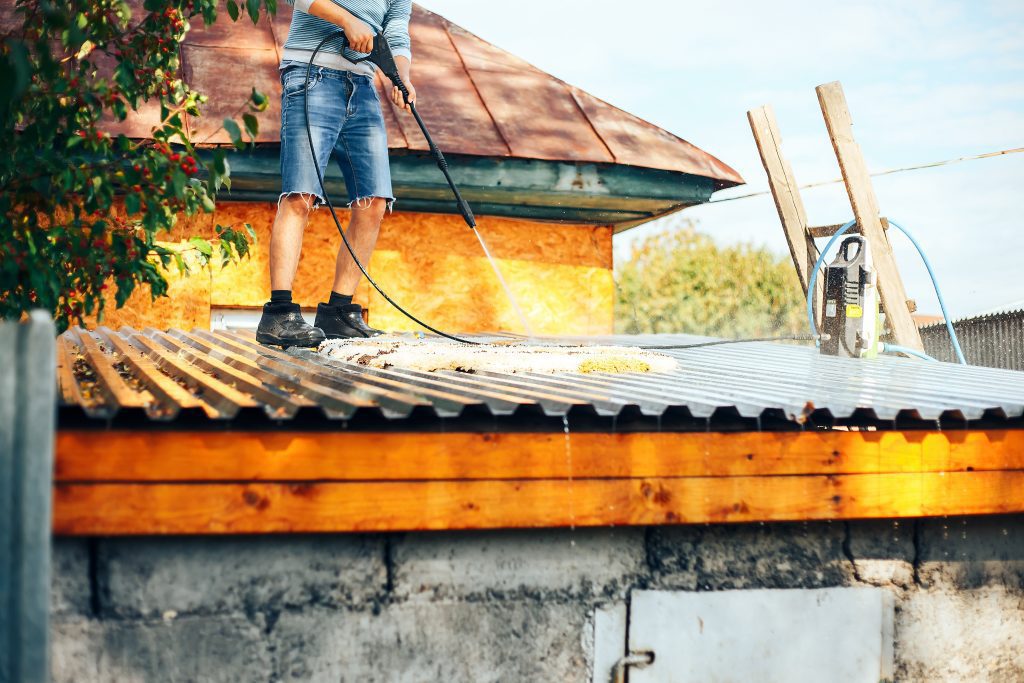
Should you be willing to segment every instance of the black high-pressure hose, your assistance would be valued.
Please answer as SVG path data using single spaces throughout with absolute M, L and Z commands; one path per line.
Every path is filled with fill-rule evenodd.
M 435 328 L 415 317 L 396 302 L 375 282 L 357 256 L 346 235 L 336 214 L 325 185 L 324 174 L 317 159 L 310 125 L 308 103 L 308 92 L 313 63 L 318 52 L 330 41 L 339 37 L 344 38 L 344 31 L 339 30 L 326 37 L 313 52 L 307 67 L 303 96 L 306 130 L 311 154 L 323 195 L 324 201 L 328 207 L 345 246 L 353 260 L 367 280 L 386 301 L 408 318 L 428 330 L 448 339 L 465 344 L 476 345 L 481 343 L 458 337 Z M 434 156 L 454 193 L 461 213 L 471 228 L 475 229 L 475 220 L 468 205 L 459 192 L 452 179 L 443 155 L 433 142 L 414 104 L 409 101 L 409 93 L 399 74 L 389 47 L 385 39 L 381 34 L 374 37 L 374 49 L 368 56 L 354 61 L 370 61 L 378 65 L 399 89 L 412 111 L 429 145 Z
M 409 100 L 409 92 L 401 78 L 389 46 L 383 35 L 375 35 L 371 54 L 353 61 L 357 63 L 369 61 L 379 67 L 399 90 L 408 104 L 438 166 L 452 191 L 461 214 L 469 227 L 476 230 L 476 222 L 472 210 L 459 191 L 451 175 L 443 154 L 434 142 L 414 103 Z M 342 227 L 326 189 L 323 172 L 316 157 L 309 119 L 308 100 L 308 91 L 314 58 L 328 42 L 337 38 L 344 38 L 344 30 L 339 30 L 324 38 L 313 52 L 307 67 L 304 89 L 304 111 L 307 136 L 311 154 L 325 202 L 328 207 L 345 246 L 355 263 L 371 285 L 387 302 L 408 318 L 426 329 L 445 338 L 468 345 L 480 345 L 483 343 L 464 339 L 437 329 L 415 317 L 391 298 L 373 279 L 356 255 Z M 715 341 L 681 345 L 643 346 L 637 347 L 647 350 L 689 349 L 732 344 L 766 341 L 808 341 L 819 339 L 820 335 L 810 336 L 787 336 Z

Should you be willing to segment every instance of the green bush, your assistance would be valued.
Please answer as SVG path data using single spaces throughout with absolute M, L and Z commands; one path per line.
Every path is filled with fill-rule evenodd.
M 617 270 L 616 330 L 625 333 L 684 333 L 733 338 L 796 334 L 804 331 L 805 320 L 801 289 L 791 261 L 762 248 L 745 245 L 722 247 L 696 229 L 693 221 L 683 221 L 680 225 L 649 237 L 634 247 L 630 259 Z

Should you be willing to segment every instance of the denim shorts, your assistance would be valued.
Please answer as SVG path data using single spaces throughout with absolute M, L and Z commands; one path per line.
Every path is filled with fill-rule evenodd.
M 280 71 L 282 87 L 281 142 L 281 156 L 282 198 L 295 192 L 315 196 L 314 207 L 324 203 L 323 193 L 312 158 L 306 128 L 304 101 L 308 91 L 309 121 L 317 162 L 325 175 L 332 155 L 342 170 L 348 196 L 348 206 L 360 201 L 375 197 L 387 199 L 390 207 L 394 200 L 389 163 L 387 137 L 380 101 L 372 77 L 313 65 L 307 92 L 305 88 L 307 63 L 286 60 Z

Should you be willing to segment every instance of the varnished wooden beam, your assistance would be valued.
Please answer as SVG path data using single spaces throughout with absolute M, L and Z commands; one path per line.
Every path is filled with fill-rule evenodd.
M 412 531 L 423 530 L 609 526 L 910 517 L 1024 512 L 1024 471 L 907 473 L 821 476 L 735 477 L 402 482 L 199 484 L 57 484 L 54 494 L 54 533 L 61 535 L 225 534 Z
M 519 433 L 216 432 L 60 430 L 57 435 L 55 480 L 59 482 L 92 482 L 273 481 L 280 482 L 609 478 L 772 476 L 784 475 L 978 471 L 1024 469 L 1024 430 L 976 430 L 933 432 L 864 431 L 717 433 L 696 432 L 672 433 Z

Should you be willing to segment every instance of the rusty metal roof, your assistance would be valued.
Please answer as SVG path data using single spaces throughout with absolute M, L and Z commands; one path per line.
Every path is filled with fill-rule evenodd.
M 666 351 L 677 359 L 680 367 L 672 374 L 566 374 L 562 375 L 440 372 L 428 373 L 396 368 L 378 369 L 326 359 L 308 350 L 287 353 L 256 344 L 252 331 L 100 330 L 92 332 L 74 328 L 60 337 L 58 355 L 62 426 L 105 426 L 111 423 L 207 427 L 234 423 L 238 428 L 335 429 L 474 429 L 530 431 L 561 429 L 566 418 L 577 428 L 629 430 L 792 429 L 855 426 L 878 428 L 957 428 L 977 423 L 1021 426 L 1024 413 L 1024 375 L 1017 372 L 888 357 L 868 360 L 825 357 L 812 348 L 785 344 L 757 343 Z M 636 345 L 698 343 L 707 339 L 682 335 L 579 337 L 562 342 Z
M 686 173 L 713 179 L 718 189 L 744 183 L 735 170 L 685 140 L 605 102 L 550 75 L 416 4 L 410 28 L 415 56 L 414 76 L 421 97 L 420 110 L 439 146 L 447 153 L 491 157 L 618 164 Z M 255 26 L 246 17 L 232 23 L 224 14 L 211 28 L 196 20 L 180 49 L 184 78 L 192 87 L 211 96 L 200 117 L 189 117 L 187 124 L 194 143 L 219 144 L 231 142 L 219 124 L 247 100 L 253 87 L 270 95 L 270 108 L 261 116 L 258 143 L 279 143 L 280 93 L 278 65 L 292 15 L 291 6 L 280 2 L 276 17 L 263 16 Z M 391 150 L 427 151 L 427 145 L 411 117 L 400 113 L 387 97 L 381 97 Z M 140 112 L 122 123 L 111 121 L 106 126 L 111 133 L 144 139 L 159 120 L 159 106 L 144 103 Z M 9 32 L 18 20 L 9 11 L 0 13 L 0 27 Z M 142 0 L 128 0 L 137 17 L 142 11 Z M 382 78 L 378 77 L 378 87 L 384 94 Z

